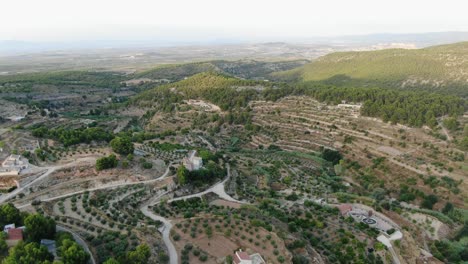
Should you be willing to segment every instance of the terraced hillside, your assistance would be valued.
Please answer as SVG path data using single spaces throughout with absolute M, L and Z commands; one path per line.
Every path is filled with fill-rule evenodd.
M 464 97 L 468 97 L 468 42 L 412 50 L 400 49 L 392 49 L 375 51 L 353 52 L 337 52 L 322 57 L 302 67 L 278 74 L 276 76 L 288 79 L 297 79 L 303 81 L 324 81 L 334 85 L 375 86 L 405 89 L 418 89 L 455 94 Z
M 431 136 L 428 128 L 411 128 L 404 126 L 386 124 L 377 119 L 361 116 L 359 112 L 360 105 L 348 105 L 344 104 L 333 106 L 320 103 L 307 97 L 287 97 L 274 103 L 263 101 L 252 102 L 253 116 L 252 120 L 253 124 L 262 127 L 259 133 L 253 134 L 247 146 L 255 149 L 268 147 L 272 144 L 288 152 L 311 153 L 319 151 L 324 148 L 338 149 L 345 155 L 345 161 L 342 165 L 347 168 L 343 175 L 351 185 L 357 188 L 356 193 L 372 193 L 377 188 L 384 186 L 388 193 L 396 198 L 403 193 L 401 185 L 411 181 L 412 188 L 417 188 L 426 193 L 434 192 L 444 196 L 439 206 L 443 204 L 443 200 L 450 200 L 464 208 L 464 201 L 467 197 L 464 191 L 467 187 L 463 181 L 467 172 L 462 162 L 455 160 L 458 154 L 463 155 L 462 151 L 455 149 L 454 145 Z M 431 179 L 438 181 L 438 187 L 431 188 Z

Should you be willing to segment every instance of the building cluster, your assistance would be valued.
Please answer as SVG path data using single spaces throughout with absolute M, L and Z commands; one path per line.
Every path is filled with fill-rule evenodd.
M 17 245 L 18 243 L 24 239 L 23 234 L 25 230 L 25 226 L 17 227 L 13 224 L 7 224 L 9 225 L 5 225 L 3 231 L 6 235 L 6 242 L 8 247 L 13 247 Z M 51 254 L 55 257 L 57 257 L 56 243 L 55 240 L 43 239 L 41 239 L 40 244 L 45 246 Z
M 6 242 L 8 246 L 8 247 L 12 247 L 19 243 L 21 241 L 23 241 L 23 232 L 25 229 L 25 227 L 24 226 L 16 228 L 15 224 L 7 224 L 9 225 L 5 225 L 3 231 L 6 235 Z
M 202 168 L 203 164 L 202 158 L 198 156 L 197 155 L 197 151 L 195 150 L 191 150 L 193 151 L 189 152 L 188 156 L 183 159 L 183 164 L 186 168 L 187 170 L 192 171 L 198 170 Z
M 2 165 L 0 169 L 0 176 L 17 176 L 22 170 L 27 169 L 29 165 L 28 160 L 24 158 L 19 155 L 11 155 L 5 159 L 2 163 Z

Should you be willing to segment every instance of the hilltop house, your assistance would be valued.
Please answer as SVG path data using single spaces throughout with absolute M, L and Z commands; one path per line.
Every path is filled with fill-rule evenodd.
M 238 264 L 264 264 L 266 263 L 259 253 L 257 253 L 250 255 L 243 251 L 239 250 L 240 251 L 236 251 L 233 259 L 233 263 Z
M 353 210 L 353 208 L 351 204 L 340 204 L 338 207 L 339 210 L 342 216 L 344 216 L 349 215 L 347 214 Z
M 183 160 L 183 165 L 190 171 L 198 170 L 202 168 L 203 164 L 202 158 L 197 156 L 197 152 L 195 149 L 188 154 L 188 157 L 185 157 Z

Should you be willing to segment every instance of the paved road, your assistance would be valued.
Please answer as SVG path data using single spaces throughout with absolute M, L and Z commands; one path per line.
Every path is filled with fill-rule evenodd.
M 161 216 L 156 215 L 149 210 L 148 208 L 150 204 L 156 204 L 160 202 L 160 198 L 169 192 L 166 192 L 162 194 L 152 199 L 151 199 L 140 208 L 143 214 L 152 219 L 157 221 L 161 221 L 163 224 L 163 226 L 159 228 L 159 233 L 160 231 L 163 237 L 163 240 L 168 250 L 170 260 L 170 264 L 178 264 L 178 255 L 175 247 L 170 238 L 170 232 L 172 228 L 171 221 Z
M 78 244 L 82 246 L 86 252 L 90 255 L 90 261 L 92 264 L 96 264 L 94 257 L 87 244 L 78 234 L 71 230 L 67 228 L 62 226 L 56 225 L 56 231 L 62 231 L 70 233 Z

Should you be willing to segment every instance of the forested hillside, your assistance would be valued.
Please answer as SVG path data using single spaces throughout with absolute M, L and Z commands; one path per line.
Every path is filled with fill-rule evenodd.
M 298 84 L 276 84 L 243 80 L 212 72 L 198 74 L 185 80 L 157 87 L 140 94 L 133 99 L 133 103 L 142 106 L 149 106 L 156 107 L 165 111 L 171 111 L 175 109 L 175 104 L 185 99 L 203 99 L 220 106 L 224 110 L 230 110 L 247 106 L 248 102 L 254 100 L 266 100 L 275 101 L 288 95 L 306 95 L 320 101 L 332 104 L 337 104 L 344 100 L 349 102 L 362 103 L 361 114 L 381 118 L 386 122 L 401 123 L 419 127 L 423 125 L 437 126 L 436 118 L 446 115 L 456 116 L 462 114 L 467 107 L 466 101 L 456 96 L 444 95 L 419 91 L 401 91 L 379 88 L 359 88 L 339 87 L 328 85 L 319 85 L 313 82 L 309 82 Z
M 218 60 L 216 61 L 200 62 L 184 64 L 164 65 L 135 74 L 135 78 L 165 79 L 172 81 L 178 81 L 196 74 L 208 71 L 213 71 L 234 76 L 239 78 L 248 79 L 269 79 L 272 72 L 289 70 L 304 65 L 307 61 L 303 60 L 285 61 L 270 62 L 250 60 L 229 61 L 223 60 Z
M 205 72 L 193 76 L 187 79 L 174 83 L 163 85 L 144 92 L 134 98 L 132 102 L 145 106 L 157 106 L 167 111 L 173 108 L 173 103 L 177 103 L 185 99 L 204 99 L 218 105 L 224 110 L 246 106 L 251 99 L 255 98 L 256 92 L 254 89 L 243 89 L 249 87 L 254 88 L 261 84 L 256 81 L 243 80 L 231 77 L 221 74 L 213 72 Z M 266 85 L 262 81 L 261 85 Z
M 121 86 L 120 82 L 125 79 L 124 78 L 123 74 L 114 72 L 81 71 L 60 71 L 56 72 L 32 73 L 0 76 L 0 86 L 4 86 L 8 87 L 9 85 L 20 86 L 30 86 L 39 84 L 58 85 L 80 85 L 94 87 L 112 88 Z
M 375 86 L 389 88 L 397 88 L 407 90 L 421 90 L 439 92 L 468 97 L 468 42 L 412 50 L 400 49 L 392 49 L 375 51 L 355 52 L 340 52 L 327 55 L 299 68 L 276 74 L 279 79 L 294 79 L 302 81 L 319 81 L 334 85 L 361 86 Z

